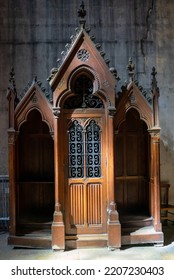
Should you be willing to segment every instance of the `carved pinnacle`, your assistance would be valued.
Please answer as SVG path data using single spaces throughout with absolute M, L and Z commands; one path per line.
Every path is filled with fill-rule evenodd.
M 86 20 L 84 18 L 86 15 L 86 10 L 84 8 L 85 6 L 83 0 L 80 6 L 81 7 L 78 11 L 78 17 L 80 18 L 79 22 L 81 26 L 81 28 L 84 28 L 85 26 Z
M 155 67 L 152 68 L 151 76 L 152 74 L 152 79 L 151 86 L 152 84 L 152 89 L 155 89 L 153 88 L 157 89 L 157 84 L 156 75 L 157 73 Z
M 127 66 L 129 78 L 130 78 L 130 82 L 132 82 L 134 77 L 134 72 L 135 66 L 132 61 L 132 58 L 129 58 L 129 61 Z
M 16 92 L 15 76 L 14 67 L 12 67 L 10 73 L 9 82 L 15 92 Z
M 78 10 L 78 17 L 83 18 L 86 16 L 86 10 L 84 8 L 85 6 L 83 0 L 80 6 L 82 8 Z

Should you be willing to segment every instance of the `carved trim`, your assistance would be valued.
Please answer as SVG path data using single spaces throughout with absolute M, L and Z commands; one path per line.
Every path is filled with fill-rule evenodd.
M 12 129 L 9 129 L 8 132 L 8 144 L 13 145 L 16 141 L 18 137 L 19 134 L 20 133 Z
M 54 131 L 50 131 L 50 135 L 54 142 Z
M 148 129 L 148 131 L 150 134 L 152 138 L 160 138 L 160 132 L 161 128 L 159 127 L 154 127 L 150 129 Z
M 116 113 L 116 108 L 114 107 L 109 107 L 108 110 L 109 117 L 114 117 Z
M 59 118 L 61 110 L 60 111 L 60 107 L 54 107 L 53 109 L 53 113 L 56 119 Z

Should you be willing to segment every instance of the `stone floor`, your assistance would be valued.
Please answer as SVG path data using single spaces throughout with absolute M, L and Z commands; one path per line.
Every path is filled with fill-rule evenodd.
M 42 249 L 27 249 L 15 248 L 12 246 L 7 245 L 8 232 L 0 231 L 0 260 L 54 260 L 58 259 L 63 260 L 112 260 L 110 259 L 117 260 L 174 260 L 174 227 L 172 224 L 167 226 L 163 227 L 164 237 L 164 246 L 160 247 L 156 247 L 152 245 L 124 246 L 119 250 L 111 251 L 106 248 L 99 248 L 89 249 L 78 249 L 62 252 L 55 251 Z

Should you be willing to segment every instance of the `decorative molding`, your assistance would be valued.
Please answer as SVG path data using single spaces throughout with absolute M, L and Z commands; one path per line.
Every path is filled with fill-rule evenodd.
M 160 138 L 160 132 L 161 128 L 159 127 L 153 127 L 149 129 L 148 130 L 148 131 L 151 135 L 152 138 Z
M 54 131 L 50 131 L 50 135 L 54 142 Z
M 53 113 L 56 119 L 59 118 L 60 114 L 61 111 L 59 107 L 54 107 L 53 109 Z
M 61 88 L 65 82 L 66 81 L 62 78 L 59 83 L 58 85 L 58 89 L 62 89 Z
M 8 132 L 8 144 L 13 145 L 17 139 L 19 134 L 20 133 L 12 129 L 9 129 Z
M 116 113 L 116 108 L 114 107 L 110 107 L 112 106 L 108 107 L 108 113 L 110 117 L 114 117 Z
M 120 79 L 120 76 L 119 78 L 117 71 L 114 67 L 112 67 L 109 69 L 110 71 L 117 81 L 121 80 Z

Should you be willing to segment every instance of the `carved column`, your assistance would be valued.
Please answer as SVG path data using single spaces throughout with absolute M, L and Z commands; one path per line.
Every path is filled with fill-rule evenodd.
M 154 127 L 156 128 L 153 128 L 149 131 L 151 135 L 151 146 L 152 152 L 151 150 L 152 156 L 152 166 L 151 170 L 152 174 L 151 179 L 151 209 L 152 215 L 154 220 L 153 221 L 154 227 L 156 231 L 161 231 L 160 214 L 160 128 Z
M 116 204 L 114 201 L 114 150 L 114 129 L 113 120 L 115 113 L 115 108 L 111 108 L 110 110 L 109 108 L 108 127 L 108 177 L 108 191 L 109 199 L 108 220 L 108 247 L 111 249 L 121 248 L 121 226 L 119 220 L 119 216 L 116 208 Z
M 8 131 L 8 144 L 9 162 L 9 210 L 10 214 L 9 231 L 9 235 L 11 236 L 16 234 L 16 174 L 15 170 L 16 162 L 16 142 L 18 134 L 13 128 L 10 128 Z
M 52 230 L 52 249 L 55 250 L 64 250 L 65 248 L 65 228 L 63 220 L 63 215 L 61 211 L 61 206 L 59 200 L 59 127 L 60 129 L 59 116 L 60 112 L 59 108 L 53 108 L 53 112 L 55 116 L 54 123 L 54 132 L 55 130 L 54 137 L 54 154 L 55 174 L 55 209 L 53 217 Z
M 151 207 L 152 215 L 154 219 L 153 223 L 156 231 L 161 231 L 162 229 L 160 221 L 160 137 L 159 116 L 159 106 L 158 102 L 159 96 L 159 90 L 157 86 L 156 74 L 157 74 L 155 67 L 154 68 L 153 66 L 151 76 L 152 74 L 152 86 L 153 108 L 153 126 L 149 131 L 151 135 L 151 143 L 152 163 L 151 172 Z

